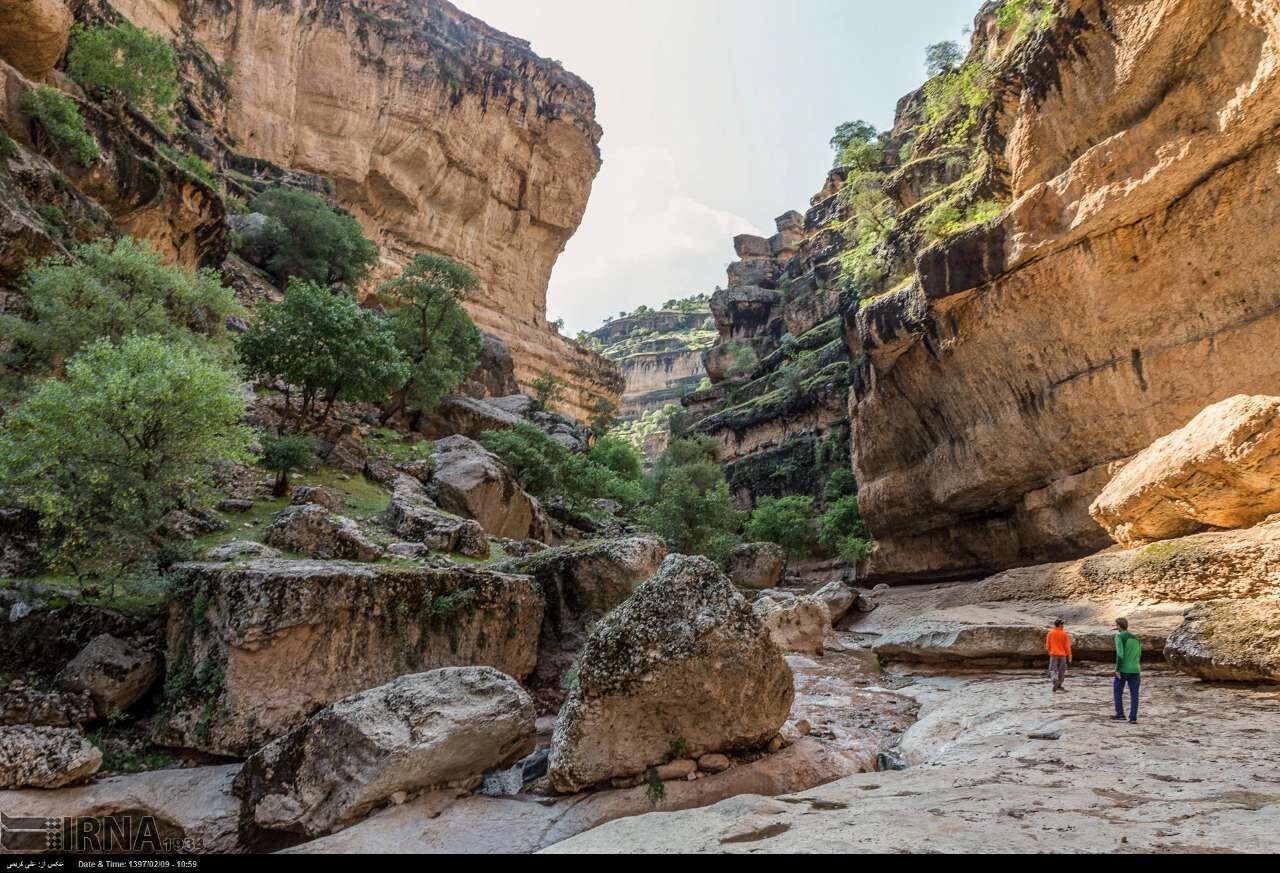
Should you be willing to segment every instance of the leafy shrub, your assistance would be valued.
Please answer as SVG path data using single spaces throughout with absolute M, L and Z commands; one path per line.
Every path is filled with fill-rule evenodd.
M 744 539 L 753 542 L 772 542 L 783 548 L 790 557 L 803 557 L 812 553 L 815 545 L 813 497 L 793 495 L 781 498 L 761 497 L 744 529 Z
M 269 220 L 252 243 L 264 251 L 266 268 L 282 285 L 292 278 L 323 284 L 340 283 L 356 284 L 364 278 L 377 259 L 377 249 L 364 235 L 359 223 L 351 215 L 338 212 L 317 194 L 292 188 L 273 187 L 258 195 L 249 205 L 250 210 L 267 216 Z
M 179 94 L 176 56 L 170 43 L 159 35 L 122 20 L 118 26 L 88 26 L 81 24 L 72 29 L 66 67 L 72 77 L 87 90 L 101 90 L 109 96 L 117 113 L 122 113 L 125 106 L 130 105 L 151 117 L 163 126 L 167 126 L 168 113 Z
M 975 59 L 956 70 L 947 71 L 930 79 L 924 86 L 926 119 L 923 134 L 946 122 L 950 125 L 946 145 L 961 146 L 966 143 L 972 130 L 976 125 L 979 111 L 991 98 L 991 74 L 989 68 L 980 60 Z
M 0 336 L 12 341 L 26 356 L 43 358 L 56 366 L 92 341 L 102 337 L 118 339 L 130 334 L 152 335 L 174 342 L 223 341 L 226 319 L 241 311 L 231 291 L 222 286 L 211 269 L 196 273 L 167 264 L 148 241 L 124 237 L 114 242 L 104 240 L 76 247 L 69 258 L 54 256 L 28 268 L 20 286 L 30 308 L 30 317 L 0 316 Z
M 501 458 L 514 472 L 522 488 L 535 496 L 557 498 L 572 508 L 581 508 L 591 499 L 604 498 L 616 500 L 627 508 L 633 507 L 641 498 L 640 486 L 634 478 L 628 478 L 629 463 L 623 458 L 617 444 L 612 442 L 603 450 L 586 454 L 574 452 L 530 422 L 521 422 L 514 429 L 487 431 L 480 435 L 481 443 Z
M 361 307 L 351 295 L 329 291 L 312 282 L 295 279 L 290 281 L 282 301 L 263 306 L 259 320 L 239 338 L 238 346 L 247 374 L 261 381 L 281 380 L 289 386 L 285 395 L 286 408 L 291 410 L 291 394 L 295 389 L 299 395 L 298 419 L 304 424 L 319 402 L 324 403 L 319 422 L 326 420 L 335 400 L 381 402 L 408 380 L 410 369 L 397 347 L 394 335 L 387 320 Z
M 606 435 L 598 438 L 588 453 L 589 459 L 594 463 L 613 472 L 617 476 L 627 481 L 639 481 L 642 476 L 642 463 L 639 454 L 628 442 L 618 436 Z
M 480 332 L 462 305 L 478 287 L 478 281 L 471 271 L 448 258 L 420 253 L 397 278 L 382 284 L 378 290 L 379 297 L 394 305 L 390 318 L 397 344 L 410 366 L 409 378 L 383 413 L 384 422 L 407 403 L 425 411 L 435 406 L 442 397 L 454 391 L 477 366 L 481 348 Z
M 824 500 L 830 503 L 835 501 L 842 497 L 856 494 L 856 481 L 852 471 L 845 467 L 838 467 L 832 473 L 825 484 L 823 494 Z
M 83 166 L 90 167 L 98 160 L 100 153 L 98 146 L 88 131 L 74 99 L 50 86 L 40 85 L 22 94 L 19 107 L 27 119 L 39 125 L 58 150 L 69 153 Z
M 208 491 L 210 470 L 215 463 L 241 459 L 252 434 L 239 423 L 246 409 L 237 392 L 237 377 L 194 347 L 155 337 L 131 336 L 117 344 L 103 338 L 84 349 L 68 363 L 65 380 L 46 380 L 6 418 L 0 431 L 0 491 L 9 503 L 35 510 L 50 541 L 52 565 L 82 574 L 134 565 L 154 554 L 157 527 L 167 511 L 200 498 Z
M 1003 33 L 1015 31 L 1014 42 L 1018 42 L 1029 33 L 1046 28 L 1053 20 L 1053 0 L 1006 0 L 998 10 L 996 16 L 997 29 Z
M 565 386 L 561 380 L 548 370 L 544 370 L 534 381 L 532 385 L 534 392 L 533 396 L 537 410 L 554 410 L 566 400 Z
M 194 154 L 183 152 L 171 146 L 161 145 L 159 151 L 186 172 L 204 182 L 215 189 L 220 188 L 220 182 L 213 168 L 210 164 Z
M 257 463 L 265 469 L 276 474 L 276 479 L 273 486 L 273 496 L 280 497 L 286 495 L 290 490 L 289 476 L 293 471 L 308 469 L 315 464 L 315 443 L 310 437 L 300 434 L 290 434 L 278 435 L 265 434 L 261 437 L 262 451 Z
M 601 437 L 609 431 L 617 417 L 618 408 L 616 404 L 604 397 L 600 397 L 593 402 L 588 423 L 590 429 L 597 437 Z
M 640 521 L 664 539 L 673 550 L 686 554 L 700 554 L 722 562 L 739 540 L 738 534 L 743 522 L 743 514 L 735 509 L 722 467 L 717 459 L 717 442 L 709 436 L 700 435 L 673 440 L 656 463 L 645 483 L 645 502 L 637 514 Z
M 18 148 L 16 142 L 0 127 L 0 158 L 7 159 L 14 157 L 18 154 Z
M 929 244 L 945 238 L 975 225 L 991 220 L 1002 213 L 1004 207 L 998 201 L 989 199 L 972 203 L 963 210 L 949 202 L 943 202 L 929 212 L 917 225 L 924 243 Z
M 868 536 L 859 511 L 856 495 L 849 494 L 841 497 L 833 503 L 820 520 L 818 539 L 822 545 L 848 563 L 855 564 L 865 558 L 873 550 L 873 544 Z

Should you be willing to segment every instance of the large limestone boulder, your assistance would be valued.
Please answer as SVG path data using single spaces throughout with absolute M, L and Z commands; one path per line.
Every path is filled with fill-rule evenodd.
M 858 592 L 840 580 L 834 580 L 825 584 L 813 593 L 813 597 L 822 602 L 827 608 L 832 625 L 839 622 L 859 600 L 860 596 Z
M 515 680 L 489 667 L 453 667 L 399 677 L 388 684 L 345 698 L 321 710 L 293 731 L 264 747 L 248 759 L 237 781 L 237 790 L 258 827 L 320 835 L 353 821 L 398 792 L 409 792 L 459 782 L 518 760 L 533 749 L 536 717 L 532 701 Z
M 824 639 L 832 624 L 829 609 L 823 601 L 813 596 L 807 595 L 796 597 L 778 597 L 762 596 L 757 598 L 752 607 L 778 647 L 784 651 L 823 654 Z
M 382 549 L 367 538 L 353 520 L 333 513 L 318 503 L 303 503 L 288 506 L 278 514 L 264 532 L 264 540 L 270 546 L 312 557 L 372 561 L 382 556 Z
M 108 634 L 99 634 L 63 668 L 56 679 L 65 691 L 89 693 L 99 716 L 125 711 L 145 695 L 159 674 L 159 660 L 154 653 Z
M 1164 651 L 1166 660 L 1180 671 L 1208 680 L 1280 683 L 1280 600 L 1268 598 L 1255 600 L 1222 600 L 1197 604 L 1185 612 L 1183 623 L 1169 635 Z
M 478 558 L 489 558 L 490 549 L 484 528 L 476 521 L 448 513 L 438 509 L 417 480 L 401 474 L 394 480 L 392 497 L 381 519 L 383 525 L 402 541 L 422 544 L 434 550 L 459 553 Z
M 757 590 L 773 588 L 781 580 L 786 564 L 785 552 L 777 544 L 766 542 L 741 544 L 733 549 L 728 560 L 728 574 L 733 583 L 739 587 Z
M 520 679 L 534 670 L 543 599 L 531 579 L 479 569 L 390 566 L 329 561 L 265 560 L 232 565 L 203 563 L 179 565 L 173 570 L 178 593 L 170 606 L 167 657 L 167 718 L 156 725 L 154 737 L 159 743 L 242 757 L 292 729 L 320 708 L 353 693 L 384 684 L 398 676 L 446 666 L 486 665 Z
M 1237 395 L 1205 408 L 1183 427 L 1159 439 L 1128 461 L 1116 474 L 1090 506 L 1090 515 L 1123 545 L 1184 536 L 1203 529 L 1248 527 L 1280 511 L 1280 397 Z
M 239 763 L 214 766 L 167 769 L 112 776 L 83 785 L 52 790 L 42 789 L 15 790 L 0 794 L 0 808 L 19 811 L 25 816 L 45 818 L 75 817 L 80 819 L 146 815 L 154 818 L 160 840 L 182 841 L 184 851 L 195 853 L 225 853 L 243 850 L 240 840 L 240 805 L 232 790 L 232 783 L 240 768 Z
M 522 490 L 508 467 L 495 455 L 473 440 L 463 436 L 452 436 L 433 443 L 434 468 L 429 485 L 434 498 L 441 508 L 455 514 L 476 520 L 487 532 L 496 536 L 515 539 L 532 538 L 544 541 L 549 537 L 547 520 L 537 501 Z
M 690 756 L 755 748 L 771 740 L 786 720 L 794 695 L 792 675 L 781 653 L 744 598 L 708 559 L 673 554 L 632 596 L 595 625 L 584 644 L 568 698 L 556 721 L 549 770 L 552 785 L 559 791 L 572 791 L 616 777 L 632 776 L 664 762 L 677 747 Z
M 655 573 L 668 552 L 665 543 L 655 536 L 633 536 L 622 538 L 587 542 L 547 549 L 530 556 L 496 565 L 499 571 L 530 575 L 538 584 L 545 602 L 537 669 L 533 682 L 539 701 L 549 708 L 557 708 L 563 701 L 564 692 L 563 677 L 572 664 L 582 643 L 587 627 L 631 596 L 636 586 Z
M 249 540 L 234 539 L 226 543 L 209 549 L 203 554 L 203 559 L 211 561 L 222 561 L 245 560 L 268 558 L 277 558 L 283 556 L 280 551 L 264 544 Z
M 424 416 L 418 428 L 421 433 L 433 440 L 454 435 L 461 435 L 476 440 L 484 431 L 513 429 L 521 422 L 522 418 L 484 400 L 462 395 L 452 395 L 442 398 L 432 410 Z
M 56 788 L 87 779 L 101 767 L 102 752 L 87 740 L 81 732 L 73 728 L 23 725 L 0 727 L 0 788 Z

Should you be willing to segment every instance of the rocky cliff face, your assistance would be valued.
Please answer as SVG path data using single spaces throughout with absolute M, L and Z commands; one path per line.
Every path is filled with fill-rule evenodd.
M 584 417 L 596 397 L 621 395 L 621 376 L 596 356 L 563 340 L 545 319 L 545 296 L 551 268 L 581 219 L 600 160 L 592 88 L 555 62 L 536 56 L 525 41 L 503 34 L 441 0 L 115 0 L 91 0 L 89 5 L 172 37 L 180 51 L 186 88 L 184 110 L 210 155 L 221 155 L 247 178 L 281 170 L 331 178 L 337 202 L 355 214 L 382 254 L 378 275 L 392 274 L 418 252 L 442 253 L 471 267 L 482 281 L 479 294 L 469 308 L 478 325 L 511 347 L 517 379 L 526 387 L 545 369 L 568 383 L 567 411 Z M 23 40 L 24 56 L 10 61 L 30 76 L 44 75 L 58 58 L 57 32 L 65 44 L 65 4 L 48 0 L 23 13 L 51 33 L 49 40 Z
M 701 353 L 715 341 L 717 333 L 708 327 L 712 317 L 708 306 L 701 305 L 685 310 L 649 310 L 613 320 L 590 334 L 602 355 L 620 365 L 626 384 L 618 417 L 625 421 L 679 402 L 680 398 L 696 389 L 706 376 Z
M 848 432 L 845 404 L 850 359 L 842 335 L 836 281 L 838 270 L 832 259 L 839 251 L 840 236 L 829 228 L 840 176 L 837 172 L 814 198 L 806 216 L 791 211 L 776 219 L 777 233 L 769 239 L 742 234 L 733 240 L 739 259 L 728 266 L 728 287 L 715 291 L 710 304 L 719 336 L 702 357 L 713 386 L 686 396 L 683 402 L 694 421 L 692 428 L 718 438 L 730 485 L 740 506 L 750 507 L 760 495 L 821 494 L 827 475 L 846 460 Z
M 991 92 L 975 136 L 989 167 L 982 184 L 1010 204 L 998 218 L 951 236 L 921 253 L 910 284 L 845 313 L 851 340 L 866 356 L 851 389 L 852 454 L 863 513 L 880 546 L 869 569 L 878 577 L 960 574 L 1074 556 L 1107 545 L 1107 535 L 1086 513 L 1116 464 L 1185 422 L 1207 404 L 1231 395 L 1275 390 L 1280 371 L 1272 350 L 1280 336 L 1274 260 L 1280 184 L 1280 4 L 1199 0 L 1149 3 L 1072 0 L 1055 4 L 1052 21 L 1017 44 L 995 31 L 991 4 L 979 16 L 973 53 L 991 65 Z M 910 124 L 911 100 L 898 119 Z

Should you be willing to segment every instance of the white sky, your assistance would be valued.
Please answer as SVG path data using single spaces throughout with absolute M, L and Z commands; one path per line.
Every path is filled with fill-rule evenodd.
M 743 231 L 771 235 L 774 217 L 790 209 L 805 210 L 831 164 L 830 135 L 837 123 L 861 117 L 881 128 L 889 126 L 897 99 L 922 83 L 924 46 L 945 39 L 959 39 L 981 4 L 977 0 L 645 0 L 453 0 L 460 8 L 511 34 L 530 40 L 536 53 L 555 58 L 595 88 L 603 161 L 582 224 L 553 271 L 548 296 L 548 318 L 564 317 L 568 334 L 598 326 L 606 315 L 725 285 L 725 267 L 734 257 L 730 238 Z

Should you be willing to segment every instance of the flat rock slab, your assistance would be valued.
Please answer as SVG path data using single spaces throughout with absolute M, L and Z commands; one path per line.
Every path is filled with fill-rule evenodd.
M 1261 598 L 1252 600 L 1216 601 L 1198 604 L 1187 611 L 1183 623 L 1170 635 L 1164 651 L 1166 660 L 1177 669 L 1205 680 L 1222 681 L 1280 683 L 1280 598 Z
M 471 568 L 434 569 L 331 561 L 258 560 L 241 564 L 184 564 L 175 568 L 177 594 L 170 607 L 166 684 L 170 697 L 171 716 L 154 729 L 157 743 L 244 757 L 302 722 L 314 711 L 350 694 L 384 684 L 397 676 L 447 666 L 488 665 L 518 679 L 534 670 L 543 599 L 530 578 Z
M 666 782 L 664 798 L 654 803 L 645 786 L 587 793 L 562 798 L 459 796 L 457 792 L 431 792 L 401 806 L 388 808 L 344 830 L 291 848 L 286 853 L 475 853 L 496 854 L 529 853 L 615 819 L 651 812 L 691 809 L 737 794 L 774 795 L 796 790 L 796 786 L 820 784 L 847 772 L 848 762 L 815 741 L 806 739 L 769 756 L 693 781 Z
M 223 853 L 240 850 L 238 827 L 241 806 L 232 793 L 232 783 L 241 765 L 233 765 L 161 770 L 114 776 L 80 787 L 45 790 L 0 791 L 0 807 L 8 815 L 51 818 L 64 817 L 103 817 L 122 814 L 154 816 L 161 838 L 181 840 L 184 851 Z
M 1040 672 L 1009 671 L 982 678 L 927 677 L 901 690 L 922 700 L 921 719 L 901 743 L 913 766 L 903 771 L 856 774 L 805 792 L 773 798 L 740 796 L 700 809 L 619 819 L 548 848 L 550 853 L 705 852 L 764 853 L 825 852 L 1275 852 L 1280 850 L 1280 830 L 1275 826 L 1280 794 L 1275 774 L 1280 771 L 1280 691 L 1209 686 L 1165 669 L 1146 674 L 1140 724 L 1110 722 L 1110 672 L 1099 668 L 1069 681 L 1067 694 L 1053 694 Z M 1062 737 L 1052 744 L 1026 738 L 1029 731 L 1058 730 Z

